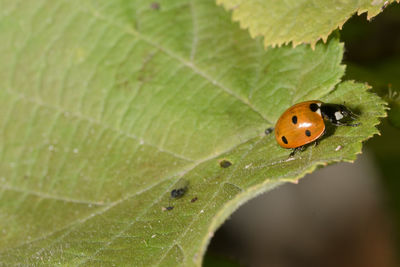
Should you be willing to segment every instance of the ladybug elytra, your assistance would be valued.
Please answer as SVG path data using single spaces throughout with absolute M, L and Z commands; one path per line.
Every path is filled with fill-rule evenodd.
M 334 126 L 357 126 L 360 124 L 352 124 L 348 123 L 348 119 L 355 119 L 356 115 L 351 112 L 345 105 L 324 103 L 317 100 L 307 101 L 296 104 L 286 110 L 279 118 L 275 126 L 275 136 L 278 143 L 281 147 L 285 148 L 294 149 L 290 155 L 293 156 L 296 151 L 304 149 L 304 146 L 321 138 L 325 132 L 326 129 L 324 120 L 329 120 Z

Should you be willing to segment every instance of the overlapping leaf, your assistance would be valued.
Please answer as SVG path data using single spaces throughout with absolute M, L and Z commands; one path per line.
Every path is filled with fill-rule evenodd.
M 375 16 L 394 0 L 357 0 L 341 1 L 319 0 L 288 0 L 284 1 L 264 0 L 216 0 L 218 4 L 222 4 L 227 9 L 233 11 L 233 20 L 239 21 L 242 28 L 248 29 L 252 37 L 263 36 L 265 46 L 273 46 L 287 44 L 291 42 L 295 45 L 302 43 L 309 43 L 314 47 L 316 42 L 320 39 L 326 40 L 331 32 L 340 27 L 355 13 L 361 14 L 368 11 L 368 18 L 370 19 Z
M 38 1 L 8 0 L 1 2 L 0 23 L 0 264 L 132 265 L 147 266 L 199 265 L 208 241 L 219 224 L 244 201 L 285 181 L 294 181 L 323 163 L 354 160 L 361 149 L 361 142 L 378 132 L 374 126 L 385 113 L 382 100 L 366 91 L 366 85 L 348 82 L 337 85 L 344 69 L 340 64 L 343 46 L 334 38 L 326 45 L 318 45 L 314 51 L 304 45 L 294 49 L 287 47 L 265 51 L 261 43 L 252 39 L 229 20 L 229 15 L 212 1 L 196 1 L 180 0 L 159 2 L 134 0 L 104 1 Z M 287 160 L 289 152 L 276 144 L 272 135 L 264 136 L 264 129 L 273 125 L 281 112 L 294 103 L 305 99 L 320 99 L 331 102 L 346 102 L 361 115 L 362 126 L 354 128 L 340 128 L 317 147 L 311 147 L 291 160 Z M 169 193 L 182 178 L 188 182 L 188 191 L 181 199 L 171 200 Z M 220 168 L 222 158 L 233 164 L 227 168 Z M 166 206 L 173 206 L 173 210 L 165 211 Z

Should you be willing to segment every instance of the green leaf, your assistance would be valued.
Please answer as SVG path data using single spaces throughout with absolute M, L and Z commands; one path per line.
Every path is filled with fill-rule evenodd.
M 264 36 L 264 47 L 286 44 L 292 42 L 294 46 L 303 43 L 309 43 L 314 47 L 316 42 L 320 39 L 326 41 L 331 32 L 340 27 L 356 12 L 360 14 L 368 11 L 368 20 L 380 13 L 385 6 L 395 0 L 359 0 L 340 1 L 320 0 L 316 1 L 304 0 L 289 0 L 283 1 L 261 0 L 216 0 L 218 4 L 222 4 L 228 10 L 232 10 L 233 13 L 232 17 L 234 21 L 239 21 L 242 28 L 249 29 L 251 37 Z
M 141 0 L 99 1 L 41 1 L 7 0 L 1 2 L 0 21 L 0 100 L 0 264 L 129 265 L 152 266 L 200 265 L 208 242 L 216 228 L 243 202 L 286 181 L 295 181 L 318 166 L 338 161 L 352 161 L 361 150 L 361 142 L 379 131 L 374 127 L 385 113 L 383 100 L 367 91 L 366 85 L 349 82 L 338 84 L 345 68 L 340 65 L 343 49 L 337 39 L 331 39 L 327 45 L 318 44 L 314 52 L 308 46 L 285 47 L 264 51 L 262 44 L 230 22 L 229 15 L 211 1 L 178 0 L 156 3 Z M 323 139 L 318 147 L 312 147 L 288 161 L 289 151 L 279 147 L 272 135 L 263 135 L 265 128 L 272 126 L 281 113 L 292 104 L 307 99 L 320 99 L 328 102 L 345 103 L 360 114 L 361 127 L 338 128 L 334 134 Z M 171 199 L 170 191 L 182 181 L 187 183 L 188 191 L 180 199 Z M 232 165 L 221 168 L 221 160 L 229 161 Z

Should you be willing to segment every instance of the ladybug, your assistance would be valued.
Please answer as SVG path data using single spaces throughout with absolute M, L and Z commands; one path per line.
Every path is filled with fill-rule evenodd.
M 324 103 L 317 100 L 310 101 L 307 101 L 296 104 L 286 110 L 279 118 L 275 126 L 275 137 L 279 145 L 284 148 L 293 149 L 290 157 L 294 155 L 299 150 L 303 150 L 307 144 L 315 141 L 317 145 L 319 140 L 326 131 L 325 120 L 329 120 L 334 126 L 350 126 L 354 127 L 360 125 L 348 123 L 349 119 L 355 119 L 358 117 L 346 107 L 344 105 Z

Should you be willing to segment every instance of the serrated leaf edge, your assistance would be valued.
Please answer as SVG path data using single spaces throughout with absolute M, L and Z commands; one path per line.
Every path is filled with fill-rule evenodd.
M 241 29 L 248 30 L 250 37 L 254 39 L 260 36 L 263 38 L 264 49 L 268 49 L 269 46 L 273 48 L 291 44 L 294 49 L 297 45 L 305 44 L 309 45 L 314 50 L 318 41 L 322 40 L 324 44 L 327 43 L 328 38 L 331 34 L 333 32 L 338 29 L 342 29 L 343 25 L 347 22 L 347 20 L 355 14 L 360 15 L 367 12 L 367 19 L 370 21 L 376 16 L 382 12 L 382 9 L 374 14 L 372 11 L 368 11 L 368 8 L 357 8 L 350 16 L 346 16 L 344 20 L 337 23 L 328 33 L 320 35 L 318 38 L 310 42 L 308 41 L 280 40 L 274 43 L 270 43 L 264 38 L 263 34 L 259 33 L 255 33 L 249 26 L 244 26 L 242 22 L 238 19 L 234 17 L 232 12 L 231 17 L 232 21 L 239 23 Z M 220 0 L 216 0 L 217 5 L 223 6 L 227 12 L 231 12 L 236 8 L 226 8 Z M 394 2 L 400 3 L 400 0 L 391 0 L 390 4 Z

